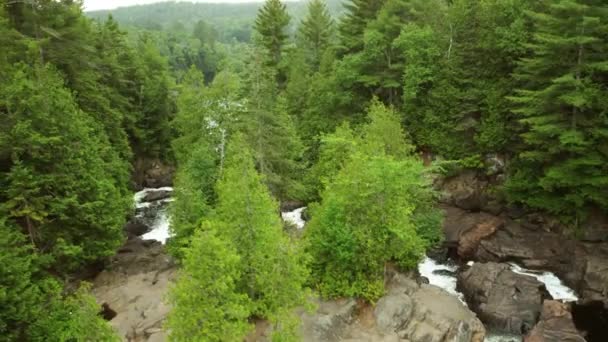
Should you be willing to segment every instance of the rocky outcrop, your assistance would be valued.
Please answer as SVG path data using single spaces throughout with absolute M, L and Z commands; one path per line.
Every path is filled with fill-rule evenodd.
M 525 337 L 524 342 L 585 342 L 585 340 L 578 331 L 575 326 L 568 305 L 557 301 L 546 300 L 543 304 L 542 314 L 538 323 L 530 333 Z
M 476 263 L 458 275 L 458 287 L 463 293 L 472 310 L 476 312 L 484 323 L 493 328 L 503 331 L 519 334 L 531 330 L 537 321 L 541 311 L 543 300 L 550 297 L 543 284 L 533 277 L 516 273 L 510 270 L 510 265 L 494 263 Z
M 458 207 L 467 210 L 479 210 L 487 206 L 489 199 L 486 191 L 488 184 L 487 180 L 483 180 L 478 175 L 476 171 L 471 170 L 467 170 L 454 176 L 439 180 L 437 186 L 441 191 L 442 196 L 440 200 L 444 203 Z
M 421 341 L 430 342 L 483 341 L 485 330 L 480 319 L 455 297 L 435 286 L 418 283 L 413 276 L 396 273 L 391 276 L 387 286 L 387 294 L 378 300 L 374 307 L 351 300 L 332 301 L 319 303 L 319 307 L 315 313 L 303 315 L 302 340 L 311 342 L 330 341 L 370 342 L 389 341 L 416 342 Z
M 175 168 L 173 166 L 169 165 L 158 159 L 142 158 L 141 157 L 136 159 L 134 164 L 133 181 L 136 189 L 149 188 L 158 188 L 160 187 L 171 186 L 172 182 L 172 178 L 175 172 Z
M 145 241 L 136 238 L 128 240 L 112 259 L 108 267 L 94 279 L 92 293 L 106 313 L 112 313 L 110 323 L 125 341 L 164 341 L 166 336 L 162 328 L 163 321 L 169 311 L 169 307 L 164 300 L 170 281 L 175 277 L 176 267 L 170 258 L 165 254 L 163 244 L 150 240 Z

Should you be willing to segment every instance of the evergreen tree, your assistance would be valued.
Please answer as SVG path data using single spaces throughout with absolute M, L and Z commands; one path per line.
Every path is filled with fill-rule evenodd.
M 383 295 L 385 263 L 395 261 L 403 268 L 414 268 L 427 247 L 439 241 L 441 215 L 433 206 L 433 194 L 421 162 L 411 154 L 412 150 L 406 140 L 396 115 L 379 103 L 374 103 L 369 110 L 370 123 L 363 127 L 362 138 L 351 139 L 335 146 L 347 147 L 346 152 L 352 151 L 337 174 L 329 180 L 322 194 L 321 206 L 314 211 L 306 233 L 307 245 L 313 259 L 311 270 L 314 283 L 324 296 L 358 296 L 373 301 Z M 350 136 L 346 128 L 342 128 L 343 132 L 335 136 Z M 357 142 L 354 148 L 347 143 L 351 141 Z
M 284 47 L 288 38 L 286 30 L 290 21 L 290 17 L 286 10 L 286 6 L 279 0 L 267 0 L 259 11 L 254 26 L 254 30 L 258 33 L 257 42 L 263 48 L 267 58 L 268 65 L 275 68 L 279 65 Z
M 170 300 L 173 306 L 167 321 L 167 327 L 170 331 L 169 340 L 174 341 L 235 341 L 242 340 L 250 327 L 247 321 L 250 314 L 250 301 L 246 294 L 237 292 L 236 284 L 240 277 L 241 270 L 239 257 L 230 242 L 225 241 L 217 236 L 216 229 L 222 229 L 218 226 L 214 227 L 203 226 L 197 232 L 190 247 L 186 249 L 181 272 L 176 284 L 170 291 Z
M 53 257 L 52 266 L 62 270 L 70 269 L 112 254 L 122 241 L 122 228 L 131 199 L 121 192 L 121 185 L 112 176 L 114 164 L 106 162 L 103 158 L 111 148 L 103 138 L 99 138 L 91 128 L 96 126 L 87 115 L 78 109 L 69 91 L 64 88 L 62 80 L 51 68 L 37 67 L 32 70 L 23 67 L 17 69 L 0 92 L 0 111 L 6 113 L 4 123 L 6 129 L 0 150 L 11 151 L 10 168 L 2 173 L 5 180 L 2 194 L 3 206 L 10 218 L 22 226 L 39 252 Z
M 281 200 L 302 198 L 304 190 L 299 180 L 302 172 L 301 157 L 304 149 L 297 134 L 294 122 L 288 112 L 287 103 L 284 97 L 280 96 L 274 80 L 275 79 L 273 69 L 264 66 L 257 55 L 250 67 L 247 113 L 241 119 L 239 123 L 240 131 L 244 132 L 254 153 L 256 168 L 265 176 L 265 181 L 272 193 Z
M 564 0 L 549 4 L 545 12 L 529 12 L 536 24 L 533 43 L 529 46 L 533 54 L 520 62 L 515 76 L 523 87 L 518 89 L 512 99 L 516 107 L 515 111 L 524 127 L 521 136 L 525 145 L 518 154 L 517 162 L 507 186 L 511 199 L 558 214 L 568 215 L 571 220 L 578 219 L 590 205 L 608 209 L 608 195 L 604 190 L 608 185 L 608 156 L 605 146 L 608 146 L 608 123 L 606 116 L 608 105 L 605 97 L 608 72 L 608 47 L 606 40 L 608 29 L 608 7 L 601 1 Z
M 341 19 L 338 29 L 339 33 L 340 51 L 343 54 L 358 52 L 363 48 L 363 33 L 369 21 L 373 20 L 385 1 L 386 0 L 352 0 L 344 4 L 344 8 L 346 12 Z
M 275 322 L 280 321 L 287 312 L 304 301 L 303 284 L 307 275 L 302 254 L 284 232 L 276 201 L 272 198 L 262 181 L 262 177 L 254 168 L 253 155 L 242 136 L 238 134 L 232 137 L 228 150 L 226 167 L 217 188 L 218 195 L 217 216 L 211 223 L 216 226 L 221 238 L 226 239 L 232 243 L 241 259 L 239 268 L 241 276 L 237 282 L 237 289 L 248 296 L 252 303 L 252 314 Z
M 326 50 L 331 46 L 334 33 L 334 22 L 330 14 L 326 4 L 323 0 L 312 0 L 307 4 L 308 12 L 298 28 L 301 48 L 307 55 L 308 63 L 313 66 L 313 71 L 317 71 L 320 65 Z

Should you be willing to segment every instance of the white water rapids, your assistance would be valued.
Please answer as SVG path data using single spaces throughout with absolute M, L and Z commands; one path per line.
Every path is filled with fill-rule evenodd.
M 174 200 L 170 197 L 148 202 L 144 201 L 146 195 L 153 192 L 164 191 L 173 192 L 173 187 L 164 187 L 160 188 L 146 188 L 134 194 L 134 199 L 135 207 L 137 212 L 136 216 L 142 219 L 145 215 L 145 210 L 149 210 L 154 211 L 153 206 L 159 207 L 153 212 L 154 216 L 150 223 L 150 231 L 142 235 L 141 238 L 145 240 L 157 240 L 164 244 L 171 235 L 170 230 L 170 218 L 166 209 L 166 204 Z

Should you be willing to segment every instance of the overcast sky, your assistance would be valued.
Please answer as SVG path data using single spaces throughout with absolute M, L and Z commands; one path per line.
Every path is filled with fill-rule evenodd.
M 84 0 L 84 6 L 87 11 L 103 9 L 110 9 L 127 6 L 139 4 L 146 4 L 158 2 L 162 2 L 162 0 Z M 209 2 L 213 3 L 230 2 L 234 3 L 245 2 L 264 1 L 262 0 L 195 0 L 192 2 Z

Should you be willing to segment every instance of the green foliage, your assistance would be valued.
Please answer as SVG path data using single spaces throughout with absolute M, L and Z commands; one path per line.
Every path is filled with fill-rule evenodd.
M 84 284 L 76 292 L 64 297 L 56 295 L 50 299 L 45 309 L 45 313 L 40 316 L 31 329 L 31 341 L 59 341 L 63 342 L 76 341 L 122 341 L 114 330 L 99 314 L 100 309 L 93 296 L 89 294 L 90 285 Z
M 328 182 L 322 194 L 322 206 L 315 208 L 306 233 L 307 246 L 313 258 L 311 267 L 314 284 L 324 296 L 357 296 L 374 301 L 383 294 L 385 263 L 394 262 L 405 269 L 414 268 L 426 249 L 440 240 L 441 213 L 434 207 L 434 196 L 420 160 L 411 155 L 412 149 L 406 140 L 395 113 L 375 101 L 369 111 L 370 122 L 362 128 L 361 138 L 354 138 L 348 126 L 341 127 L 334 135 L 327 136 L 323 145 L 320 160 L 328 175 L 336 174 Z M 337 156 L 336 150 L 348 156 L 333 164 L 326 157 Z
M 331 45 L 334 33 L 334 22 L 328 9 L 326 3 L 322 0 L 313 0 L 308 3 L 308 11 L 307 15 L 302 21 L 298 29 L 299 39 L 299 47 L 306 53 L 308 63 L 313 66 L 313 70 L 317 71 L 320 66 L 323 56 L 327 50 Z
M 278 66 L 281 60 L 282 52 L 286 43 L 288 36 L 286 29 L 290 21 L 290 17 L 286 10 L 286 6 L 279 0 L 266 0 L 262 8 L 259 9 L 257 17 L 255 21 L 254 28 L 258 35 L 256 38 L 259 45 L 264 48 L 268 65 L 274 67 Z
M 252 314 L 275 319 L 281 310 L 292 308 L 304 302 L 304 294 L 302 286 L 307 275 L 303 255 L 283 231 L 281 219 L 278 214 L 278 206 L 263 183 L 260 175 L 254 168 L 252 151 L 248 148 L 242 136 L 236 135 L 232 137 L 227 154 L 226 166 L 217 187 L 218 203 L 216 208 L 217 216 L 212 222 L 222 227 L 217 229 L 221 237 L 232 242 L 241 258 L 241 277 L 237 283 L 238 289 L 249 296 L 252 301 Z
M 0 261 L 3 265 L 0 269 L 0 308 L 0 341 L 16 341 L 25 339 L 27 328 L 27 322 L 33 322 L 41 313 L 40 303 L 42 299 L 41 289 L 31 280 L 37 271 L 36 257 L 31 248 L 26 242 L 26 237 L 18 231 L 16 227 L 8 224 L 3 218 L 0 222 Z
M 111 176 L 116 165 L 103 159 L 108 154 L 111 147 L 91 129 L 94 125 L 91 119 L 77 107 L 69 91 L 65 88 L 57 73 L 50 68 L 37 67 L 32 70 L 18 68 L 0 92 L 0 107 L 6 114 L 4 124 L 6 128 L 1 150 L 11 150 L 11 167 L 2 174 L 7 179 L 1 196 L 6 199 L 2 206 L 10 218 L 20 223 L 40 252 L 53 256 L 52 265 L 60 270 L 72 270 L 81 265 L 111 255 L 122 242 L 122 227 L 131 200 L 121 190 L 124 185 L 119 183 Z
M 529 46 L 533 55 L 521 60 L 515 76 L 522 84 L 511 99 L 515 105 L 515 112 L 523 126 L 521 135 L 524 145 L 518 153 L 516 163 L 506 187 L 511 199 L 558 214 L 569 216 L 571 221 L 578 220 L 589 206 L 597 206 L 608 210 L 608 196 L 604 190 L 608 184 L 608 154 L 601 148 L 608 143 L 608 123 L 606 116 L 608 105 L 605 99 L 608 48 L 604 41 L 608 30 L 608 7 L 600 2 L 564 0 L 549 4 L 543 11 L 528 13 L 536 23 L 535 37 Z
M 181 272 L 176 284 L 170 291 L 170 300 L 173 305 L 166 324 L 170 332 L 169 341 L 241 341 L 251 328 L 247 321 L 250 314 L 250 301 L 246 294 L 236 292 L 236 284 L 241 276 L 240 258 L 230 243 L 218 237 L 216 231 L 223 228 L 207 221 L 204 226 L 197 230 L 190 247 L 186 249 Z

